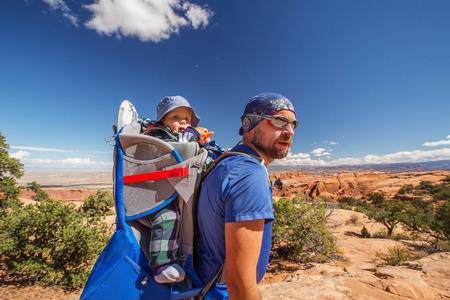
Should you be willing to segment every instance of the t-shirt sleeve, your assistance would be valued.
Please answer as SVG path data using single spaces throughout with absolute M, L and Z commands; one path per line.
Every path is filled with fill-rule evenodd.
M 252 158 L 246 158 L 240 163 L 236 164 L 232 170 L 230 170 L 229 176 L 224 189 L 225 209 L 225 222 L 236 222 L 262 219 L 266 219 L 266 222 L 274 219 L 273 213 L 272 194 L 270 187 L 268 185 L 268 175 L 264 166 Z
M 200 140 L 200 133 L 193 127 L 189 126 L 182 132 L 178 134 L 177 139 L 178 142 L 195 142 Z

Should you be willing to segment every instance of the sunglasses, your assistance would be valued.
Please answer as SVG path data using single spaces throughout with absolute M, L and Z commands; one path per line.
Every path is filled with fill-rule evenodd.
M 292 120 L 286 117 L 278 115 L 272 115 L 274 116 L 267 115 L 247 114 L 247 116 L 259 117 L 262 118 L 267 119 L 270 124 L 274 127 L 284 129 L 288 124 L 292 124 L 291 125 L 294 130 L 297 128 L 298 124 L 298 120 L 294 119 Z

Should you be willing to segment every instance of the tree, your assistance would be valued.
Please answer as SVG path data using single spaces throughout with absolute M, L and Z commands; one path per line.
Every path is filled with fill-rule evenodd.
M 294 204 L 292 200 L 283 198 L 274 203 L 274 213 L 275 219 L 273 223 L 272 239 L 273 243 L 273 248 L 279 257 L 288 258 L 294 258 L 300 256 L 305 256 L 312 253 L 320 254 L 327 257 L 330 252 L 335 251 L 335 246 L 333 238 L 326 228 L 326 222 L 325 211 L 322 206 L 298 201 L 294 201 L 299 204 Z
M 423 233 L 429 231 L 429 225 L 433 219 L 433 208 L 430 201 L 425 201 L 421 198 L 416 198 L 408 203 L 404 214 L 400 218 L 401 222 L 407 230 L 418 233 Z
M 24 173 L 22 169 L 23 165 L 18 160 L 14 158 L 10 158 L 8 151 L 9 147 L 4 136 L 0 133 L 0 215 L 3 214 L 8 207 L 12 208 L 21 206 L 23 204 L 19 201 L 20 187 L 16 187 L 16 179 L 20 179 Z
M 430 227 L 432 231 L 433 230 L 435 234 L 434 235 L 437 239 L 442 240 L 449 242 L 450 240 L 450 201 L 446 201 L 445 203 L 440 206 L 439 205 L 436 209 L 436 213 Z
M 35 192 L 35 195 L 31 196 L 31 198 L 35 201 L 41 201 L 50 199 L 49 195 L 41 189 L 41 185 L 37 183 L 35 181 L 32 182 L 27 184 L 31 185 L 30 189 Z
M 92 216 L 99 215 L 105 215 L 109 213 L 114 205 L 114 200 L 111 192 L 107 191 L 97 190 L 96 194 L 92 195 L 85 199 L 82 208 L 83 211 L 86 212 Z
M 368 200 L 370 205 L 364 206 L 363 212 L 371 219 L 382 224 L 386 227 L 388 236 L 391 236 L 395 228 L 400 222 L 405 211 L 407 207 L 406 202 L 398 199 L 394 199 L 386 201 L 384 194 L 380 193 L 374 193 L 369 196 Z

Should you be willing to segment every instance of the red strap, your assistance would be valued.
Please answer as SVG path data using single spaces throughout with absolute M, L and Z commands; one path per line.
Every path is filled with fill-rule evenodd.
M 124 176 L 123 178 L 124 184 L 126 184 L 138 182 L 161 179 L 173 177 L 183 177 L 188 176 L 189 172 L 189 168 L 187 167 L 178 167 L 180 168 L 176 168 L 164 171 L 159 171 L 147 173 L 139 174 Z

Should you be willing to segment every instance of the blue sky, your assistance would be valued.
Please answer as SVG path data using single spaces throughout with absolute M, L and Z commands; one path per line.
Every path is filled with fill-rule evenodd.
M 111 169 L 113 148 L 103 138 L 112 135 L 112 125 L 117 123 L 117 109 L 125 98 L 135 105 L 140 117 L 156 118 L 156 104 L 166 95 L 182 95 L 189 101 L 201 118 L 200 124 L 215 132 L 213 138 L 224 148 L 233 147 L 239 140 L 240 117 L 246 104 L 254 95 L 265 92 L 279 92 L 293 102 L 300 122 L 289 156 L 272 164 L 295 166 L 329 166 L 347 164 L 413 162 L 450 159 L 450 1 L 384 0 L 349 1 L 323 0 L 287 0 L 253 1 L 231 0 L 182 1 L 174 0 L 7 0 L 0 3 L 0 129 L 10 147 L 10 155 L 20 159 L 26 168 Z

